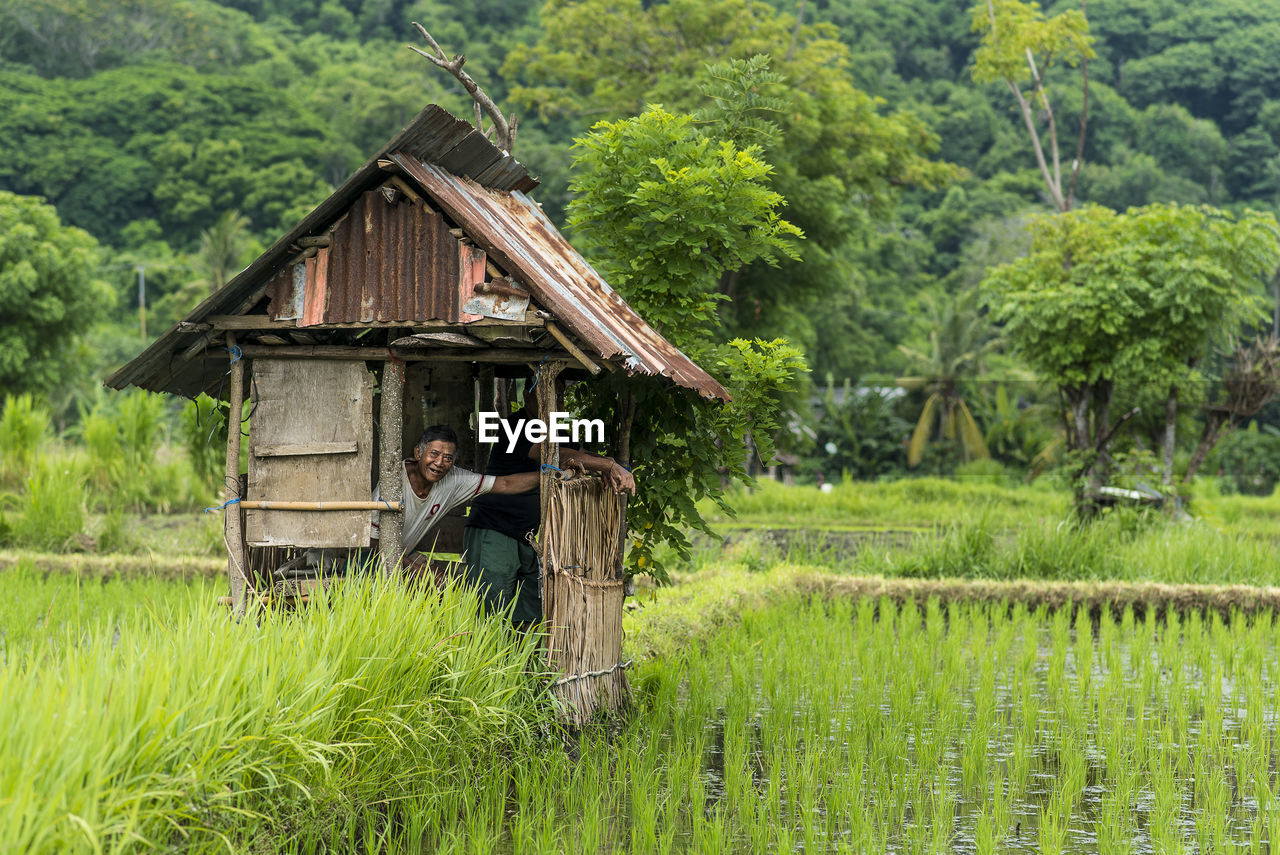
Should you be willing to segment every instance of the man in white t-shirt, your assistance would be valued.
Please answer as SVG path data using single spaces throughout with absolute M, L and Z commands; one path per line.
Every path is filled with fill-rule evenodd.
M 436 425 L 425 430 L 416 444 L 413 458 L 405 461 L 401 471 L 402 481 L 403 511 L 402 547 L 406 556 L 423 544 L 428 533 L 453 509 L 466 504 L 482 494 L 516 494 L 525 492 L 538 486 L 540 476 L 538 471 L 499 476 L 485 475 L 454 467 L 458 438 L 454 430 L 446 425 Z M 380 499 L 380 485 L 374 489 L 374 500 Z M 374 514 L 375 540 L 379 516 L 375 510 Z

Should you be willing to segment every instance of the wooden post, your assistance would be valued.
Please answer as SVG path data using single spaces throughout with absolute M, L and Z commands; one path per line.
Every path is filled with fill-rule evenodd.
M 380 498 L 392 503 L 403 502 L 402 490 L 404 401 L 404 366 L 392 358 L 384 362 L 381 385 L 379 467 Z M 403 514 L 398 511 L 382 510 L 379 515 L 379 543 L 386 573 L 398 570 L 402 552 Z
M 538 370 L 536 391 L 538 406 L 538 418 L 550 423 L 551 413 L 557 409 L 557 379 L 563 367 L 560 362 L 547 362 Z M 540 481 L 540 531 L 544 538 L 548 531 L 547 516 L 553 471 L 542 467 Z M 544 560 L 543 573 L 543 620 L 549 619 L 553 613 L 553 578 Z M 541 444 L 541 463 L 543 467 L 559 465 L 559 446 L 548 439 Z
M 228 550 L 228 574 L 233 616 L 238 620 L 244 616 L 246 609 L 246 595 L 249 584 L 247 560 L 243 534 L 241 510 L 238 503 L 241 497 L 239 469 L 241 434 L 241 418 L 244 396 L 244 361 L 236 347 L 234 333 L 227 332 L 226 345 L 231 354 L 229 403 L 224 498 L 227 503 L 224 509 L 224 537 Z
M 619 397 L 620 420 L 616 461 L 629 470 L 631 464 L 630 455 L 631 435 L 636 408 L 635 394 L 630 387 L 626 387 Z M 627 512 L 627 497 L 624 493 L 621 497 L 622 509 L 622 521 L 618 535 L 618 555 L 625 571 L 628 541 Z M 627 595 L 632 591 L 628 586 Z
M 485 471 L 488 459 L 487 447 L 479 440 L 479 413 L 490 411 L 498 411 L 495 402 L 495 371 L 492 364 L 479 364 L 476 385 L 475 407 L 471 427 L 476 450 L 473 459 L 475 472 Z

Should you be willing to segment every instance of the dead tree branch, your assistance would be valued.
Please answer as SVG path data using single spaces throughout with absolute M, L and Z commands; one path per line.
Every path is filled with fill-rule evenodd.
M 805 10 L 806 0 L 800 0 L 796 17 L 796 23 L 793 32 L 789 48 L 784 58 L 784 62 L 789 62 L 793 58 L 803 23 Z
M 466 59 L 465 54 L 459 54 L 450 59 L 433 37 L 419 22 L 412 22 L 415 28 L 423 37 L 435 53 L 428 52 L 413 45 L 407 46 L 438 67 L 448 72 L 459 81 L 474 101 L 477 129 L 494 140 L 495 145 L 509 153 L 513 150 L 518 121 L 516 116 L 504 117 L 497 105 L 463 69 Z M 486 132 L 482 121 L 484 112 L 488 114 L 492 124 Z
M 1068 191 L 1066 195 L 1066 208 L 1069 210 L 1074 207 L 1075 193 L 1084 151 L 1088 115 L 1089 95 L 1087 57 L 1081 57 L 1082 92 L 1082 103 L 1080 123 L 1076 149 Z M 1082 0 L 1081 5 L 1082 14 L 1086 14 L 1087 0 Z

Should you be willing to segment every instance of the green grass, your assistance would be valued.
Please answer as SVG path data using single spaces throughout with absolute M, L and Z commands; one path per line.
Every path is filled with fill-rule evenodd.
M 1055 525 L 1069 516 L 1071 501 L 1070 492 L 1042 480 L 1014 487 L 935 478 L 922 478 L 885 482 L 843 481 L 826 493 L 813 486 L 787 487 L 776 481 L 762 480 L 754 490 L 734 489 L 728 498 L 737 515 L 727 516 L 707 501 L 698 507 L 718 529 L 808 530 L 817 531 L 907 531 L 926 532 L 980 520 L 991 529 L 1008 530 L 1043 523 Z M 1221 494 L 1212 479 L 1198 479 L 1186 508 L 1195 520 L 1228 533 L 1280 539 L 1280 493 L 1267 497 Z
M 533 739 L 551 718 L 551 704 L 535 669 L 531 639 L 514 639 L 499 621 L 480 620 L 476 598 L 463 592 L 409 593 L 388 584 L 359 579 L 332 597 L 314 600 L 304 616 L 272 615 L 256 625 L 231 623 L 205 587 L 145 582 L 76 583 L 25 571 L 7 571 L 0 620 L 6 636 L 6 657 L 0 668 L 0 839 L 8 852 L 129 851 L 155 847 L 196 851 L 275 847 L 284 839 L 320 841 L 349 852 L 369 833 L 455 820 L 476 768 L 497 768 L 510 754 L 534 752 Z
M 42 657 L 46 648 L 59 645 L 66 638 L 96 627 L 114 627 L 144 621 L 172 622 L 200 601 L 218 596 L 203 581 L 177 582 L 157 576 L 139 575 L 127 579 L 38 570 L 32 559 L 21 559 L 13 566 L 0 573 L 0 664 Z
M 698 507 L 713 524 L 773 528 L 872 528 L 932 529 L 984 512 L 993 524 L 1012 527 L 1033 519 L 1062 519 L 1071 507 L 1069 494 L 1040 483 L 1013 488 L 984 483 L 966 483 L 936 478 L 923 478 L 886 482 L 859 482 L 846 480 L 825 493 L 812 486 L 787 487 L 776 481 L 762 480 L 756 490 L 733 490 L 728 499 L 737 517 L 727 517 L 708 502 Z
M 1085 528 L 1069 523 L 1036 522 L 1009 533 L 992 527 L 986 520 L 955 526 L 940 537 L 923 539 L 905 548 L 862 552 L 840 569 L 856 573 L 906 577 L 1155 582 L 1177 584 L 1280 585 L 1280 565 L 1274 560 L 1275 546 L 1271 540 L 1226 532 L 1198 522 L 1171 523 L 1156 515 L 1146 524 L 1132 527 L 1127 520 L 1105 520 Z M 839 557 L 829 556 L 828 564 L 839 563 Z
M 703 550 L 668 589 L 642 589 L 625 619 L 627 655 L 636 657 L 637 716 L 568 736 L 551 724 L 552 709 L 528 639 L 513 639 L 500 622 L 477 619 L 475 599 L 456 590 L 440 598 L 367 582 L 294 614 L 237 626 L 213 603 L 222 581 L 130 580 L 111 572 L 47 573 L 26 557 L 0 573 L 0 696 L 22 700 L 0 705 L 0 842 L 16 851 L 259 850 L 400 852 L 689 851 L 1096 851 L 1259 850 L 1280 838 L 1275 816 L 1274 717 L 1280 708 L 1273 611 L 1227 621 L 1190 612 L 1080 610 L 965 602 L 965 579 L 985 580 L 973 590 L 1042 602 L 1071 603 L 1072 594 L 1034 595 L 1066 579 L 1095 594 L 1106 581 L 1280 585 L 1259 507 L 1269 501 L 1198 495 L 1198 506 L 1216 501 L 1221 522 L 1170 523 L 1158 515 L 1116 514 L 1085 530 L 1060 522 L 1049 492 L 921 481 L 907 486 L 871 485 L 880 530 L 847 538 L 745 536 Z M 828 495 L 765 487 L 758 500 L 821 521 L 857 506 L 859 485 L 842 485 Z M 965 522 L 928 526 L 929 536 L 889 537 L 929 513 L 965 507 Z M 864 596 L 897 585 L 896 600 Z M 178 528 L 173 543 L 192 539 L 194 529 Z

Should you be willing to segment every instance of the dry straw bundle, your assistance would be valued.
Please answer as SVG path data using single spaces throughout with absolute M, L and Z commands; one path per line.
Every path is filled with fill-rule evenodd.
M 624 515 L 623 498 L 613 492 L 598 478 L 581 477 L 564 480 L 553 478 L 543 527 L 544 559 L 544 610 L 549 623 L 549 655 L 552 666 L 564 676 L 553 685 L 553 694 L 565 704 L 565 715 L 576 724 L 586 721 L 598 708 L 617 709 L 628 703 L 630 692 L 621 658 L 624 581 L 621 553 Z

